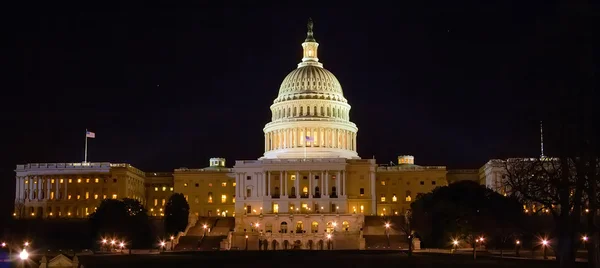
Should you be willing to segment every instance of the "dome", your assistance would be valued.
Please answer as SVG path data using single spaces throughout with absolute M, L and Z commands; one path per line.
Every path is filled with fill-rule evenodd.
M 274 103 L 291 100 L 302 99 L 316 99 L 333 100 L 347 103 L 347 100 L 344 98 L 342 88 L 336 77 L 329 71 L 319 66 L 313 65 L 306 65 L 298 68 L 289 73 L 283 81 L 280 87 L 278 96 L 274 101 Z
M 336 158 L 359 159 L 356 150 L 356 139 L 358 129 L 354 123 L 350 121 L 350 111 L 351 107 L 343 95 L 342 87 L 336 77 L 329 71 L 324 69 L 317 56 L 319 45 L 312 34 L 312 21 L 309 21 L 307 37 L 303 45 L 303 57 L 297 68 L 289 73 L 284 79 L 279 88 L 279 93 L 270 108 L 272 113 L 271 122 L 267 123 L 263 129 L 265 136 L 265 148 L 264 159 Z

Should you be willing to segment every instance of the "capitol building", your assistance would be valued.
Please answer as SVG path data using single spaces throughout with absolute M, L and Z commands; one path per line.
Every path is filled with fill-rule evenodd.
M 373 159 L 363 159 L 357 154 L 358 127 L 350 118 L 351 105 L 344 95 L 342 85 L 332 72 L 324 68 L 318 57 L 320 47 L 313 33 L 313 24 L 309 20 L 307 36 L 301 46 L 303 51 L 301 61 L 284 79 L 270 109 L 272 113 L 271 121 L 264 126 L 264 154 L 256 159 L 235 161 L 233 167 L 228 167 L 224 158 L 209 158 L 207 167 L 195 168 L 180 168 L 166 172 L 145 172 L 125 163 L 33 163 L 16 165 L 16 192 L 14 216 L 20 218 L 83 218 L 92 213 L 103 199 L 133 198 L 142 202 L 154 218 L 164 216 L 163 210 L 171 194 L 182 193 L 189 202 L 191 217 L 232 217 L 236 220 L 228 238 L 231 245 L 239 244 L 250 235 L 255 236 L 270 249 L 281 249 L 289 247 L 283 242 L 292 241 L 304 245 L 326 241 L 335 231 L 338 248 L 364 249 L 365 216 L 403 216 L 417 196 L 458 180 L 474 180 L 485 184 L 489 173 L 478 170 L 447 170 L 445 166 L 427 166 L 417 165 L 414 157 L 409 155 L 399 156 L 396 164 L 380 165 Z

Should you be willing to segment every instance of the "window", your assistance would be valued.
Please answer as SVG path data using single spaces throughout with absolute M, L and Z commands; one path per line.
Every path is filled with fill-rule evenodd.
M 251 197 L 251 192 L 253 191 L 249 188 L 247 188 L 246 191 L 246 197 Z
M 162 189 L 163 192 L 166 191 L 166 186 L 163 186 Z
M 173 187 L 170 187 L 170 191 L 172 192 L 173 191 Z
M 226 187 L 227 185 L 227 183 L 225 182 L 223 182 L 221 183 L 222 187 Z
M 247 180 L 251 180 L 251 176 L 247 176 L 246 178 Z
M 96 182 L 94 183 L 99 183 L 99 179 L 97 178 L 96 177 L 94 181 Z
M 397 196 L 394 194 L 393 193 L 392 202 L 397 202 Z
M 54 192 L 50 192 L 50 198 L 51 200 L 54 199 Z
M 236 182 L 233 182 L 232 185 L 234 188 L 236 186 Z
M 420 181 L 420 185 L 424 185 L 424 181 Z
M 81 183 L 82 180 L 81 179 L 77 179 L 77 183 Z
M 385 195 L 381 195 L 381 199 L 380 197 L 381 202 L 385 202 L 386 200 L 386 199 Z
M 154 199 L 154 206 L 157 206 L 158 204 L 158 199 Z
M 162 206 L 165 206 L 166 201 L 167 200 L 163 198 L 162 201 Z
M 213 199 L 212 192 L 209 192 L 208 195 L 208 203 L 212 203 L 213 201 Z
M 318 180 L 319 178 L 319 176 L 315 176 L 315 180 Z
M 89 192 L 86 192 L 85 195 L 85 199 L 89 199 Z
M 307 176 L 303 176 L 303 179 L 306 180 L 309 178 Z
M 51 182 L 52 184 L 56 182 L 55 181 L 54 179 L 51 179 Z
M 184 195 L 184 199 L 185 197 L 186 201 L 190 201 L 188 199 L 189 196 L 188 195 Z
M 113 183 L 116 183 L 117 181 L 117 179 L 115 178 L 113 178 Z
M 158 191 L 158 187 L 155 187 L 154 190 L 157 191 Z
M 382 187 L 383 186 L 387 185 L 386 184 L 386 183 L 383 179 L 381 182 Z
M 112 197 L 112 199 L 117 199 L 117 194 L 113 194 Z
M 411 202 L 412 200 L 411 193 L 410 191 L 406 191 L 406 196 L 405 201 L 407 202 Z
M 364 213 L 364 205 L 361 205 L 360 208 L 360 213 Z
M 89 177 L 87 180 L 86 178 L 86 183 L 89 183 L 90 181 Z
M 105 193 L 103 196 L 103 199 L 107 199 L 107 195 Z
M 81 196 L 80 194 L 77 194 L 76 198 L 77 196 L 77 200 L 78 200 L 82 197 Z
M 246 206 L 246 213 L 251 213 L 252 211 L 251 206 Z
M 221 198 L 221 202 L 224 203 L 228 202 L 227 201 L 227 195 L 223 194 L 222 194 Z
M 212 183 L 209 183 L 208 186 L 211 187 L 213 186 Z
M 295 180 L 296 178 L 296 176 L 295 175 L 291 175 L 291 180 Z
M 360 196 L 363 196 L 364 194 L 364 188 L 360 188 Z
M 195 187 L 199 187 L 199 183 L 195 183 Z M 210 183 L 209 186 L 212 186 Z
M 432 180 L 431 183 L 432 185 L 436 185 L 436 181 L 434 180 Z
M 98 194 L 94 194 L 94 199 L 98 199 Z
M 68 183 L 72 183 L 72 179 L 68 179 Z
M 303 189 L 303 194 L 308 194 L 308 187 L 304 186 Z
M 29 179 L 26 179 L 25 182 L 25 184 L 28 184 L 29 183 Z
M 188 183 L 184 183 L 184 187 L 188 187 Z
M 279 207 L 280 206 L 276 203 L 274 203 L 273 206 L 273 213 L 278 213 Z
M 64 183 L 64 181 L 65 180 L 61 179 L 60 178 L 59 183 L 63 184 L 61 183 Z

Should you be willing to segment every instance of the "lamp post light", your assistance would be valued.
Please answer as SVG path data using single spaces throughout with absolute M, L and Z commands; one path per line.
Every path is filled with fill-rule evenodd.
M 101 244 L 101 250 L 106 248 L 107 240 L 106 239 L 102 239 Z
M 389 233 L 390 223 L 385 223 L 385 229 L 387 240 L 387 245 L 389 249 L 390 247 L 390 237 Z
M 170 236 L 171 244 L 171 251 L 174 250 L 174 236 Z
M 458 240 L 453 240 L 453 246 L 452 253 L 453 253 L 455 252 L 457 248 L 459 243 Z
M 165 249 L 166 243 L 163 241 L 161 241 L 160 244 L 160 246 L 163 252 L 165 251 Z
M 245 235 L 245 249 L 247 252 L 248 248 L 248 240 L 249 236 L 247 235 Z
M 515 253 L 517 257 L 520 257 L 520 253 L 519 253 L 521 245 L 520 246 L 521 242 L 518 240 L 516 240 L 515 243 Z
M 545 238 L 542 242 L 543 252 L 543 257 L 544 259 L 548 259 L 547 255 L 547 251 L 548 243 L 549 243 Z
M 588 238 L 585 234 L 582 238 L 583 247 L 585 250 L 586 246 L 586 242 L 588 241 Z
M 6 247 L 6 243 L 4 242 L 2 242 L 1 245 L 2 248 Z
M 204 236 L 206 236 L 206 234 L 208 226 L 209 225 L 205 224 L 203 226 L 204 232 Z
M 24 241 L 24 247 L 28 247 L 30 244 L 30 243 L 26 241 L 25 243 Z
M 333 246 L 331 240 L 332 236 L 331 234 L 327 234 L 326 238 L 327 237 L 328 248 L 329 250 L 333 250 Z

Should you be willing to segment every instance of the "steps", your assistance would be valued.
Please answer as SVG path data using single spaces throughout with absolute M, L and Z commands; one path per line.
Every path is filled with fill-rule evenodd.
M 390 245 L 388 248 L 388 241 L 386 235 L 364 235 L 365 241 L 365 249 L 370 250 L 378 250 L 376 249 L 385 250 L 391 250 L 408 249 L 408 242 L 407 238 L 403 235 L 389 235 Z
M 179 238 L 179 243 L 175 246 L 175 250 L 183 251 L 196 250 L 198 249 L 200 240 L 202 239 L 202 236 L 191 236 L 187 235 L 189 236 L 183 236 Z
M 206 236 L 201 240 L 199 248 L 198 249 L 202 251 L 212 251 L 219 250 L 220 248 L 220 244 L 222 240 L 227 238 L 227 236 Z

